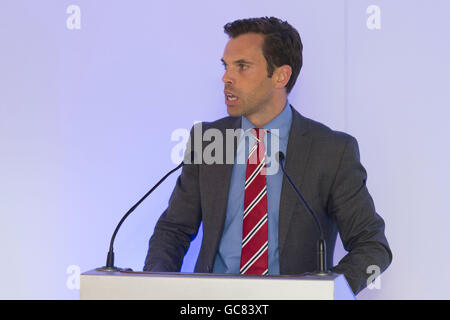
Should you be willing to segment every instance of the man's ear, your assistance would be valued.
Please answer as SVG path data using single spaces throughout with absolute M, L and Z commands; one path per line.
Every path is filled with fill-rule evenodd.
M 283 65 L 281 66 L 276 68 L 274 71 L 272 78 L 273 84 L 275 88 L 282 88 L 286 86 L 292 74 L 292 68 L 288 65 Z

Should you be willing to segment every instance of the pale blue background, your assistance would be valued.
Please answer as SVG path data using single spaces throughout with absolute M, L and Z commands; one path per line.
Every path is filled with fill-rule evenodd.
M 210 121 L 226 115 L 223 94 L 221 55 L 227 40 L 222 25 L 238 18 L 272 15 L 289 21 L 300 32 L 304 46 L 304 66 L 289 99 L 300 112 L 331 127 L 354 135 L 359 141 L 362 161 L 368 171 L 368 186 L 379 212 L 386 221 L 386 233 L 394 255 L 393 263 L 381 277 L 380 289 L 364 290 L 357 298 L 364 299 L 449 299 L 450 227 L 449 193 L 450 135 L 450 62 L 450 2 L 446 0 L 422 1 L 343 0 L 263 1 L 128 1 L 56 0 L 36 1 L 0 0 L 0 215 L 0 299 L 79 299 L 79 289 L 72 289 L 73 277 L 67 270 L 70 265 L 78 266 L 82 272 L 104 265 L 111 234 L 122 215 L 163 175 L 174 166 L 171 156 L 172 150 L 179 142 L 170 140 L 175 129 L 190 129 L 194 121 Z M 115 242 L 116 265 L 141 270 L 155 222 L 166 206 L 176 178 L 172 176 L 124 224 Z M 68 30 L 66 8 L 73 3 L 81 8 L 81 30 Z M 370 16 L 365 9 L 374 4 L 381 8 L 381 30 L 369 30 L 365 23 Z M 192 272 L 201 238 L 200 233 L 186 256 L 183 271 Z M 345 254 L 339 242 L 336 252 L 335 263 Z

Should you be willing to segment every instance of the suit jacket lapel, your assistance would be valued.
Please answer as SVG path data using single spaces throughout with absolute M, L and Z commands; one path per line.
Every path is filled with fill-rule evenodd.
M 286 154 L 285 169 L 293 181 L 300 190 L 302 190 L 305 170 L 308 160 L 311 143 L 311 138 L 306 135 L 308 128 L 308 124 L 302 116 L 291 106 L 293 114 Z M 290 222 L 293 212 L 295 206 L 300 204 L 297 196 L 285 176 L 283 178 L 280 201 L 279 216 L 279 254 L 280 258 L 284 248 Z
M 206 213 L 211 211 L 212 215 L 208 217 L 204 217 L 204 223 L 208 222 L 210 231 L 208 234 L 213 252 L 216 252 L 222 235 L 225 222 L 227 205 L 232 172 L 233 168 L 233 164 L 226 163 L 227 148 L 225 147 L 226 141 L 225 137 L 223 141 L 224 145 L 224 164 L 218 164 L 206 165 L 205 168 L 209 168 L 205 183 L 211 186 L 204 188 L 213 193 L 213 194 L 204 198 L 208 200 Z M 218 128 L 222 133 L 224 138 L 226 135 L 226 129 L 236 129 L 241 128 L 241 117 L 232 119 L 231 123 L 222 128 Z M 236 136 L 234 139 L 234 155 L 236 154 L 238 139 Z

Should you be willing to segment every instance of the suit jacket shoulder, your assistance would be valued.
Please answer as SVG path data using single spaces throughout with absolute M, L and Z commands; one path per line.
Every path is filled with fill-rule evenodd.
M 348 143 L 349 140 L 357 140 L 353 136 L 347 133 L 340 131 L 334 130 L 324 124 L 304 116 L 294 109 L 294 117 L 298 117 L 301 126 L 305 126 L 304 130 L 314 139 L 319 139 L 330 140 L 330 142 L 344 144 Z
M 213 121 L 207 122 L 209 121 L 205 121 L 195 124 L 197 125 L 201 125 L 203 130 L 212 129 L 217 129 L 221 130 L 230 128 L 236 128 L 240 127 L 241 122 L 241 118 L 239 117 L 235 117 L 227 116 L 229 117 L 224 117 L 220 119 Z

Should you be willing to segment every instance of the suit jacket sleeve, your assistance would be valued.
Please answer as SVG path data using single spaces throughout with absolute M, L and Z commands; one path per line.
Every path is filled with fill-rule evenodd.
M 348 253 L 331 271 L 344 274 L 355 295 L 366 287 L 368 278 L 372 273 L 368 267 L 373 266 L 383 272 L 392 261 L 392 254 L 384 233 L 385 225 L 383 219 L 376 213 L 374 204 L 366 186 L 367 173 L 360 162 L 358 144 L 355 138 L 348 136 L 349 138 L 344 148 L 340 162 L 333 185 L 329 203 L 331 212 L 336 221 L 340 236 L 345 249 Z
M 194 163 L 183 165 L 181 174 L 178 178 L 175 187 L 169 200 L 168 208 L 163 213 L 157 222 L 153 234 L 150 239 L 149 243 L 149 247 L 144 267 L 144 271 L 162 272 L 179 272 L 183 261 L 184 256 L 188 249 L 191 241 L 196 237 L 201 220 L 201 210 L 198 180 L 198 175 L 199 165 Z M 185 156 L 185 160 L 190 152 L 190 148 L 193 130 L 191 130 L 191 138 L 188 143 L 188 147 Z

